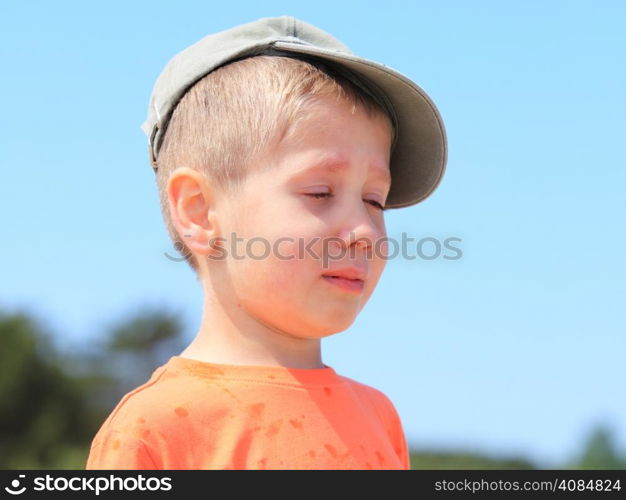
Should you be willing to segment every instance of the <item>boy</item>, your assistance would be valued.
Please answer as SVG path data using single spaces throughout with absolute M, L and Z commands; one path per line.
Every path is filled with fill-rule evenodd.
M 92 441 L 87 469 L 409 469 L 408 448 L 399 417 L 391 401 L 380 391 L 341 375 L 321 360 L 320 339 L 349 328 L 373 292 L 385 265 L 385 250 L 378 245 L 386 236 L 383 209 L 414 205 L 428 196 L 439 183 L 446 163 L 446 139 L 442 121 L 432 102 L 414 83 L 388 67 L 354 56 L 342 43 L 316 27 L 287 16 L 260 19 L 207 37 L 181 52 L 166 66 L 154 87 L 144 131 L 148 134 L 151 163 L 156 172 L 164 219 L 171 237 L 196 273 L 205 293 L 203 318 L 197 336 L 183 352 L 155 370 L 149 381 L 123 397 Z

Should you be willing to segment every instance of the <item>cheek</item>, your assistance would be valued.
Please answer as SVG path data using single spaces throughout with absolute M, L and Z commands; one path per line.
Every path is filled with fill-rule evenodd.
M 387 263 L 386 255 L 379 251 L 375 252 L 373 251 L 372 256 L 367 259 L 371 279 L 370 280 L 365 297 L 367 302 L 377 286 L 383 273 Z
M 232 275 L 237 295 L 250 306 L 268 307 L 272 304 L 282 304 L 286 305 L 296 300 L 301 294 L 297 291 L 306 287 L 306 275 L 303 271 L 302 262 L 296 258 L 289 260 L 278 259 L 274 254 L 265 258 L 247 258 L 235 264 Z

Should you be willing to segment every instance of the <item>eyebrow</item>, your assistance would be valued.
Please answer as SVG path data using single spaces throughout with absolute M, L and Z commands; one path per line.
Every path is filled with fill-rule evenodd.
M 333 173 L 345 171 L 348 167 L 348 163 L 344 160 L 333 157 L 325 157 L 318 161 L 317 161 L 311 165 L 300 170 L 294 174 L 298 176 L 313 171 L 322 170 Z M 392 180 L 391 175 L 388 169 L 376 167 L 374 169 L 373 177 L 379 179 L 383 180 L 390 184 Z

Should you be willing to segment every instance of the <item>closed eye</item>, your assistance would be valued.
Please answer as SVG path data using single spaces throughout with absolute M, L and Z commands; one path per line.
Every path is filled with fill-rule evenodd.
M 305 195 L 312 197 L 316 199 L 320 199 L 329 198 L 335 196 L 331 193 L 326 192 L 323 192 L 319 193 L 305 193 Z M 363 200 L 382 211 L 386 210 L 385 209 L 383 205 L 382 205 L 378 202 L 374 200 Z
M 332 193 L 329 193 L 326 192 L 322 193 L 306 193 L 307 196 L 309 196 L 319 199 L 333 196 Z
M 382 211 L 386 210 L 385 209 L 380 203 L 374 200 L 366 200 L 367 202 L 371 204 L 377 208 Z

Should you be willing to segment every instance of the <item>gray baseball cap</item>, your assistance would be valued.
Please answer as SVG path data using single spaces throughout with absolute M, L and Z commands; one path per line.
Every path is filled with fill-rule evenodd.
M 198 80 L 219 67 L 239 59 L 264 54 L 288 56 L 320 63 L 324 67 L 328 67 L 357 85 L 386 109 L 392 120 L 396 131 L 390 162 L 392 182 L 385 208 L 398 208 L 413 205 L 426 199 L 440 183 L 445 170 L 447 159 L 447 140 L 443 121 L 433 102 L 420 87 L 403 74 L 383 64 L 356 56 L 341 42 L 323 30 L 290 16 L 264 18 L 207 36 L 175 55 L 166 65 L 154 85 L 148 109 L 148 117 L 141 127 L 148 137 L 150 162 L 156 172 L 158 153 L 172 112 L 181 98 Z

